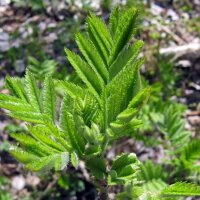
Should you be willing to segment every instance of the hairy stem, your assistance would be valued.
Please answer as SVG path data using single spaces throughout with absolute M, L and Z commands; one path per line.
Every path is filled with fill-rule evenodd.
M 102 200 L 108 200 L 109 199 L 108 196 L 108 187 L 107 180 L 105 179 L 101 181 L 99 181 L 100 190 L 99 193 L 99 199 Z

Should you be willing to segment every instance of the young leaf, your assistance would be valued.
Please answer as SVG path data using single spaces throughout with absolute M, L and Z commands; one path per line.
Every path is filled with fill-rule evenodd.
M 25 164 L 32 162 L 34 160 L 39 159 L 39 158 L 36 154 L 29 152 L 25 151 L 21 148 L 16 146 L 11 146 L 9 151 L 13 157 L 17 159 L 19 161 Z
M 166 187 L 161 193 L 163 196 L 200 196 L 200 186 L 196 185 L 192 183 L 180 182 L 178 182 L 176 183 Z
M 71 162 L 73 166 L 77 169 L 79 161 L 78 156 L 75 152 L 72 152 L 71 155 Z
M 34 108 L 26 102 L 24 102 L 24 101 L 13 96 L 9 96 L 4 94 L 0 94 L 0 107 L 1 107 L 8 110 L 17 112 L 20 111 L 28 111 L 33 112 L 34 110 Z
M 26 73 L 26 81 L 27 91 L 29 99 L 30 102 L 33 107 L 34 107 L 36 112 L 42 112 L 42 106 L 41 102 L 40 93 L 38 87 L 36 83 L 36 81 L 33 75 L 27 70 Z
M 62 102 L 61 108 L 60 121 L 60 127 L 65 134 L 68 140 L 71 144 L 71 145 L 76 151 L 77 149 L 77 152 L 80 156 L 82 153 L 83 147 L 80 142 L 79 144 L 80 136 L 77 135 L 76 124 L 73 114 L 69 111 L 73 109 L 73 104 L 72 100 L 69 96 L 65 96 Z
M 58 86 L 63 88 L 63 90 L 65 90 L 68 95 L 74 99 L 76 99 L 78 97 L 82 99 L 83 97 L 84 99 L 85 94 L 85 90 L 81 87 L 71 82 L 64 80 L 65 81 L 61 80 L 60 80 L 55 84 Z
M 200 167 L 198 163 L 199 162 L 200 154 L 200 140 L 198 139 L 195 140 L 191 142 L 186 145 L 181 153 L 181 159 L 183 162 L 185 167 L 191 169 L 199 171 L 200 169 Z
M 185 125 L 184 121 L 181 116 L 181 113 L 177 112 L 176 106 L 174 105 L 170 105 L 169 107 L 165 108 L 164 113 L 164 118 L 163 122 L 159 124 L 159 126 L 166 139 L 171 142 L 170 146 L 175 149 L 173 150 L 177 153 L 180 153 L 183 149 L 188 143 L 190 136 L 190 132 L 186 131 L 185 129 Z
M 144 192 L 142 196 L 143 198 L 143 196 L 147 198 L 148 199 L 158 200 L 163 199 L 160 195 L 160 193 L 161 193 L 163 189 L 167 187 L 167 185 L 163 180 L 159 179 L 153 179 L 149 181 L 144 184 L 143 185 Z M 179 199 L 169 199 L 167 200 L 177 200 Z
M 9 114 L 9 116 L 13 117 L 14 118 L 19 119 L 24 121 L 33 123 L 38 124 L 44 124 L 44 120 L 43 116 L 44 117 L 41 113 L 31 112 L 22 112 L 18 111 L 20 112 L 14 112 Z
M 90 67 L 82 58 L 69 50 L 66 49 L 66 52 L 68 59 L 77 72 L 79 76 L 87 86 L 90 91 L 98 98 L 99 94 L 101 94 L 101 92 L 103 88 L 103 84 L 102 82 Z
M 51 134 L 48 132 L 47 131 L 44 127 L 45 126 L 33 126 L 35 127 L 28 125 L 27 127 L 31 134 L 35 139 L 35 140 L 39 141 L 42 145 L 47 147 L 48 148 L 50 149 L 48 150 L 54 150 L 54 149 L 58 151 L 66 151 L 65 147 L 61 146 L 63 145 L 61 144 L 57 141 L 55 140 L 58 138 L 53 137 L 53 134 Z
M 98 55 L 91 42 L 88 41 L 83 35 L 79 33 L 79 34 L 76 35 L 76 40 L 79 47 L 79 48 L 87 61 L 91 67 L 100 79 L 101 79 L 106 83 L 108 79 L 108 73 L 107 69 L 102 60 Z
M 112 49 L 111 55 L 109 61 L 109 65 L 113 63 L 117 57 L 117 56 L 121 51 L 127 44 L 129 42 L 136 30 L 136 23 L 138 14 L 136 10 L 134 8 L 130 8 L 127 12 L 123 13 L 123 14 L 120 18 L 120 20 L 118 24 L 115 36 L 113 42 L 114 45 Z
M 121 71 L 107 86 L 106 88 L 107 92 L 108 103 L 107 104 L 109 114 L 108 119 L 108 123 L 109 123 L 116 120 L 117 115 L 121 113 L 122 111 L 126 109 L 129 103 L 133 97 L 133 90 L 137 75 L 138 75 L 138 71 L 141 66 L 143 62 L 143 60 L 138 60 L 132 65 L 128 66 Z
M 132 46 L 128 48 L 124 48 L 120 53 L 112 65 L 110 66 L 109 71 L 109 79 L 112 80 L 122 69 L 128 65 L 129 65 L 134 62 L 137 57 L 142 49 L 143 43 L 141 40 L 139 40 L 137 41 L 131 45 Z
M 54 122 L 55 122 L 56 116 L 56 93 L 55 93 L 53 81 L 51 77 L 49 76 L 48 76 L 45 78 L 44 85 L 43 101 L 44 107 L 44 114 L 46 114 L 51 121 Z
M 62 170 L 66 167 L 69 161 L 69 156 L 68 152 L 60 152 L 62 153 L 53 154 L 48 156 L 42 157 L 39 158 L 31 162 L 26 165 L 26 168 L 35 171 L 48 170 L 52 168 L 53 168 L 57 171 Z
M 131 181 L 135 177 L 138 172 L 139 167 L 140 163 L 135 154 L 133 153 L 129 154 L 123 154 L 117 157 L 113 162 L 111 170 L 109 174 L 110 174 L 110 184 L 117 183 L 121 183 Z
M 27 149 L 27 151 L 28 151 L 35 154 L 35 155 L 40 156 L 45 156 L 49 154 L 49 150 L 48 147 L 41 145 L 42 144 L 38 142 L 33 138 L 31 136 L 24 133 L 13 133 L 12 132 L 11 137 L 18 141 L 23 148 Z
M 99 179 L 104 179 L 104 178 L 106 174 L 106 167 L 105 160 L 101 157 L 93 157 L 86 162 L 88 168 L 92 171 L 93 175 Z
M 116 7 L 112 10 L 112 14 L 111 12 L 109 23 L 110 31 L 113 37 L 115 36 L 118 25 L 120 20 L 120 16 L 121 14 L 119 8 L 120 7 Z
M 12 78 L 8 76 L 6 78 L 6 86 L 14 96 L 20 99 L 25 101 L 26 103 L 28 100 L 27 95 L 24 89 L 24 85 L 23 87 L 22 82 L 20 79 L 16 78 Z
M 165 174 L 161 164 L 156 164 L 151 161 L 152 160 L 147 160 L 145 163 L 140 166 L 140 170 L 141 170 L 139 177 L 140 175 L 141 180 L 146 180 L 144 181 L 148 182 L 152 180 L 157 180 L 159 179 L 164 180 L 164 176 Z
M 88 16 L 87 25 L 87 32 L 90 38 L 96 49 L 96 50 L 101 58 L 104 62 L 105 66 L 107 66 L 110 50 L 112 44 L 112 40 L 109 32 L 106 26 L 103 21 L 96 16 L 91 13 L 90 14 L 89 18 Z

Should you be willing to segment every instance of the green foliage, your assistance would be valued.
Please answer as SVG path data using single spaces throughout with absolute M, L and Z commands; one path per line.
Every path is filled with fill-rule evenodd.
M 86 159 L 86 164 L 96 177 L 100 178 L 104 178 L 106 174 L 105 162 L 102 156 L 107 144 L 112 140 L 132 133 L 141 122 L 137 117 L 138 112 L 148 99 L 150 92 L 149 88 L 140 91 L 140 85 L 136 84 L 139 79 L 139 70 L 144 60 L 136 60 L 142 46 L 142 41 L 136 42 L 129 46 L 130 41 L 137 28 L 136 23 L 138 14 L 136 9 L 131 8 L 126 12 L 122 12 L 116 8 L 111 17 L 110 26 L 117 20 L 116 33 L 110 33 L 110 28 L 99 18 L 91 13 L 87 20 L 87 35 L 78 33 L 76 37 L 78 46 L 84 58 L 66 49 L 67 57 L 85 86 L 79 86 L 67 81 L 53 81 L 50 74 L 53 68 L 44 69 L 39 76 L 32 67 L 27 70 L 25 79 L 19 79 L 7 77 L 6 84 L 12 95 L 0 94 L 0 107 L 10 110 L 9 115 L 32 124 L 27 126 L 29 130 L 30 134 L 11 134 L 18 141 L 21 146 L 14 146 L 11 150 L 12 155 L 25 164 L 27 168 L 34 170 L 34 171 L 53 168 L 57 170 L 63 169 L 68 163 L 71 157 L 72 164 L 77 167 L 79 158 Z M 62 87 L 65 92 L 60 109 L 59 114 L 56 100 L 57 99 L 54 87 L 54 82 Z M 39 66 L 39 62 L 31 57 L 31 61 L 35 66 Z M 45 75 L 44 83 L 37 81 L 35 77 L 40 78 Z M 122 59 L 125 54 L 127 59 Z M 131 173 L 131 168 L 128 167 Z M 118 13 L 120 16 L 118 20 Z
M 144 62 L 143 58 L 137 59 L 144 42 L 140 41 L 131 42 L 137 30 L 138 10 L 130 7 L 127 11 L 114 8 L 108 26 L 98 17 L 90 13 L 87 20 L 86 34 L 78 33 L 75 39 L 82 55 L 76 54 L 68 49 L 64 49 L 68 60 L 75 70 L 83 84 L 76 84 L 67 80 L 63 81 L 53 80 L 50 71 L 45 71 L 45 79 L 41 81 L 37 80 L 31 69 L 27 69 L 25 78 L 20 79 L 7 77 L 6 84 L 12 95 L 0 94 L 0 107 L 9 110 L 10 116 L 27 122 L 28 133 L 12 133 L 11 136 L 17 141 L 18 145 L 13 145 L 10 150 L 12 155 L 29 169 L 34 171 L 49 170 L 63 170 L 71 160 L 73 166 L 77 169 L 79 160 L 85 160 L 86 166 L 95 178 L 104 183 L 108 181 L 110 185 L 119 184 L 127 185 L 129 183 L 134 187 L 131 191 L 133 199 L 138 197 L 155 199 L 165 195 L 199 195 L 199 186 L 188 184 L 192 188 L 187 189 L 187 183 L 179 183 L 169 186 L 163 181 L 164 177 L 161 166 L 148 162 L 141 166 L 139 161 L 134 153 L 121 155 L 115 158 L 110 168 L 104 156 L 107 145 L 111 144 L 115 140 L 121 137 L 135 135 L 136 129 L 146 120 L 141 120 L 140 115 L 142 109 L 148 100 L 151 92 L 151 87 L 143 88 L 140 73 L 140 68 Z M 184 147 L 186 152 L 181 155 L 183 160 L 188 162 L 197 158 L 195 146 L 191 147 L 186 145 L 189 140 L 189 133 L 185 131 L 183 121 L 180 117 L 180 113 L 172 106 L 162 107 L 162 118 L 158 119 L 160 130 L 164 137 L 170 144 L 166 146 L 169 150 L 173 149 L 178 156 Z M 57 102 L 58 96 L 55 91 L 55 84 L 63 89 L 64 94 L 58 102 L 62 102 L 60 107 Z M 152 113 L 147 114 L 153 120 Z
M 0 151 L 8 151 L 9 149 L 9 142 L 7 140 L 3 140 L 0 145 Z
M 176 183 L 171 185 L 165 188 L 161 193 L 162 195 L 167 196 L 200 196 L 200 186 L 194 185 L 196 184 L 182 182 L 178 182 Z
M 180 182 L 170 185 L 168 185 L 163 181 L 160 179 L 154 179 L 146 183 L 141 186 L 135 186 L 133 185 L 132 187 L 128 186 L 125 191 L 126 192 L 121 193 L 118 195 L 118 199 L 134 199 L 134 200 L 138 199 L 157 200 L 163 199 L 172 200 L 179 200 L 183 199 L 180 197 L 185 196 L 200 196 L 200 186 L 198 186 L 192 183 Z
M 63 189 L 66 191 L 67 189 L 67 195 L 71 197 L 73 197 L 76 193 L 81 192 L 83 192 L 85 189 L 85 185 L 83 181 L 77 177 L 73 175 L 67 174 L 61 174 L 61 175 L 58 180 L 58 185 Z
M 56 68 L 58 64 L 55 60 L 46 60 L 40 63 L 38 60 L 31 56 L 29 56 L 28 59 L 28 67 L 27 67 L 32 74 L 34 74 L 35 77 L 40 80 L 44 79 L 46 75 L 51 74 L 53 75 L 55 73 L 56 69 Z
M 131 182 L 136 178 L 139 171 L 140 162 L 139 161 L 134 153 L 130 153 L 132 154 L 123 154 L 117 157 L 116 158 L 113 162 L 112 165 L 112 167 L 109 173 L 110 177 L 109 178 L 109 184 L 124 184 L 130 182 Z
M 161 199 L 160 194 L 167 185 L 165 182 L 160 179 L 154 179 L 150 181 L 143 185 L 143 189 L 144 191 L 143 196 L 144 196 L 148 199 L 153 199 L 158 200 L 160 197 Z
M 179 74 L 175 71 L 174 66 L 175 65 L 170 56 L 166 57 L 159 55 L 158 56 L 158 73 L 159 81 L 164 85 L 163 90 L 164 99 L 165 98 L 170 97 L 174 91 L 175 84 L 177 81 L 179 77 Z
M 105 177 L 106 173 L 106 165 L 105 160 L 101 157 L 93 157 L 86 162 L 88 166 L 92 172 L 95 177 L 99 179 L 102 179 L 102 181 Z
M 6 188 L 6 185 L 8 185 L 8 180 L 3 176 L 1 176 L 0 179 L 0 199 L 3 200 L 12 200 L 12 198 L 11 193 L 8 192 Z
M 198 161 L 199 163 L 200 153 L 200 141 L 199 139 L 195 139 L 197 140 L 194 140 L 186 145 L 184 149 L 181 154 L 181 160 L 183 161 L 185 168 L 190 169 L 194 172 L 194 170 L 198 172 L 200 172 L 200 167 Z
M 140 168 L 139 179 L 144 182 L 142 186 L 143 191 L 142 195 L 146 196 L 147 199 L 156 199 L 157 197 L 160 193 L 167 185 L 164 181 L 166 179 L 164 170 L 160 164 L 156 164 L 149 160 L 148 160 L 143 164 L 142 164 Z
M 140 179 L 145 181 L 146 182 L 156 179 L 160 179 L 164 180 L 165 178 L 165 174 L 161 165 L 159 164 L 154 164 L 151 160 L 147 160 L 144 164 L 142 164 L 140 168 L 141 168 L 141 171 L 139 177 L 140 175 Z
M 174 153 L 179 153 L 189 141 L 190 137 L 190 132 L 186 131 L 185 128 L 185 121 L 181 118 L 181 114 L 183 113 L 177 111 L 177 106 L 173 105 L 170 106 L 164 109 L 164 116 L 163 120 L 159 125 L 160 128 L 162 133 L 164 134 L 166 141 L 170 142 L 169 146 L 171 147 L 169 148 L 174 150 Z
M 17 5 L 15 6 L 22 7 L 30 7 L 34 10 L 42 9 L 44 5 L 44 1 L 42 0 L 29 0 L 31 1 L 25 0 L 13 0 L 13 2 Z

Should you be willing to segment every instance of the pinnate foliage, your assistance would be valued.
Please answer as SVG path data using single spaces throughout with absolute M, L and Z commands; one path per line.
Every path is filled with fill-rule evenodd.
M 142 123 L 137 117 L 139 110 L 146 102 L 150 94 L 150 88 L 142 89 L 137 83 L 140 78 L 139 71 L 144 59 L 137 59 L 139 53 L 143 45 L 142 41 L 137 41 L 133 43 L 129 43 L 133 36 L 136 30 L 138 13 L 136 9 L 132 8 L 125 12 L 116 7 L 111 14 L 110 21 L 108 26 L 98 17 L 91 13 L 88 17 L 87 22 L 86 34 L 78 33 L 76 36 L 76 41 L 82 56 L 74 53 L 68 49 L 65 49 L 67 58 L 85 85 L 80 86 L 68 81 L 63 81 L 53 80 L 51 75 L 47 75 L 44 82 L 37 81 L 34 75 L 27 69 L 25 79 L 21 79 L 6 77 L 6 84 L 12 95 L 0 94 L 0 106 L 5 109 L 10 110 L 9 116 L 28 122 L 27 127 L 30 134 L 10 134 L 20 144 L 12 147 L 11 154 L 24 164 L 27 168 L 35 171 L 54 168 L 60 170 L 67 165 L 70 159 L 75 167 L 77 167 L 78 159 L 85 159 L 88 166 L 93 173 L 99 177 L 104 178 L 107 172 L 105 159 L 102 156 L 106 146 L 110 141 L 129 134 Z M 61 107 L 57 105 L 57 100 L 54 84 L 63 88 L 65 93 L 62 99 Z M 131 170 L 131 163 L 124 163 L 127 167 L 129 175 L 134 174 L 136 170 Z M 116 172 L 118 177 L 122 176 L 125 172 L 121 173 L 113 168 L 112 170 Z M 100 164 L 95 167 L 93 166 L 95 162 Z M 137 162 L 137 159 L 131 162 Z
M 177 110 L 176 105 L 171 105 L 164 109 L 164 113 L 162 122 L 159 125 L 160 128 L 162 133 L 164 134 L 166 141 L 168 141 L 170 144 L 170 150 L 173 150 L 175 154 L 180 153 L 183 149 L 185 145 L 189 142 L 190 136 L 191 135 L 190 132 L 185 130 L 185 123 L 183 119 L 182 120 L 181 112 Z
M 177 196 L 194 196 L 199 195 L 200 191 L 200 186 L 194 185 L 196 184 L 182 182 L 178 182 L 176 183 L 171 185 L 165 188 L 161 193 L 162 195 Z
M 111 170 L 109 173 L 109 182 L 111 185 L 114 184 L 124 184 L 130 182 L 132 182 L 137 177 L 139 170 L 140 163 L 135 154 L 133 153 L 129 153 L 131 154 L 123 154 L 119 156 L 113 161 Z
M 195 139 L 197 140 L 194 140 L 186 145 L 181 154 L 181 159 L 183 163 L 185 168 L 187 169 L 191 169 L 193 172 L 197 171 L 195 172 L 200 172 L 200 167 L 198 161 L 199 163 L 200 153 L 200 141 L 199 139 Z
M 46 60 L 42 62 L 39 62 L 38 60 L 31 56 L 29 56 L 28 59 L 28 65 L 27 67 L 32 74 L 34 74 L 34 75 L 36 78 L 41 80 L 45 78 L 46 75 L 51 74 L 53 75 L 56 71 L 56 68 L 58 64 L 56 61 L 52 60 Z
M 65 168 L 70 161 L 75 168 L 77 168 L 79 159 L 84 160 L 88 168 L 97 179 L 103 179 L 107 181 L 107 177 L 110 184 L 139 183 L 138 179 L 140 168 L 140 163 L 135 154 L 123 154 L 114 159 L 111 168 L 107 167 L 107 162 L 104 156 L 107 145 L 118 138 L 132 134 L 135 129 L 143 123 L 138 117 L 139 112 L 148 99 L 151 91 L 150 87 L 142 88 L 139 70 L 143 63 L 143 58 L 137 59 L 143 44 L 142 40 L 131 42 L 132 39 L 137 29 L 138 11 L 132 7 L 127 11 L 115 8 L 111 14 L 108 26 L 98 17 L 90 13 L 87 20 L 86 34 L 78 33 L 76 36 L 76 41 L 82 56 L 76 54 L 68 49 L 65 50 L 68 60 L 84 84 L 82 85 L 77 85 L 69 81 L 65 81 L 53 80 L 51 75 L 47 75 L 44 82 L 37 81 L 34 75 L 27 69 L 25 79 L 12 78 L 8 76 L 6 80 L 7 87 L 10 91 L 11 95 L 0 94 L 0 107 L 10 111 L 8 114 L 12 117 L 27 122 L 28 134 L 20 133 L 10 134 L 17 141 L 19 145 L 12 146 L 10 152 L 16 159 L 25 164 L 26 168 L 34 171 L 54 169 L 61 170 Z M 162 187 L 156 195 L 200 195 L 199 187 L 191 184 L 189 190 L 186 183 L 179 183 L 171 186 Z M 174 127 L 170 135 L 164 132 L 166 137 L 170 137 L 172 141 L 172 145 L 180 145 L 176 141 L 179 131 L 172 122 L 168 125 Z M 58 105 L 55 86 L 62 87 L 65 93 L 61 100 L 61 106 Z M 144 187 L 137 186 L 142 196 L 144 193 Z M 158 177 L 154 172 L 152 176 Z M 150 181 L 155 181 L 152 177 Z

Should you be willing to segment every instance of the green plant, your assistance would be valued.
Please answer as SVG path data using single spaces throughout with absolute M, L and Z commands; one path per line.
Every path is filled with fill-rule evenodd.
M 52 75 L 56 72 L 56 68 L 58 64 L 55 60 L 46 60 L 41 63 L 38 60 L 31 56 L 29 56 L 28 59 L 28 68 L 31 73 L 35 75 L 34 76 L 38 79 L 44 79 L 46 75 L 50 74 Z
M 77 193 L 75 192 L 81 192 L 85 190 L 85 186 L 83 181 L 74 176 L 68 174 L 64 174 L 63 176 L 62 174 L 58 180 L 58 185 L 65 190 L 67 190 L 68 196 L 73 196 Z
M 8 185 L 8 180 L 3 176 L 1 176 L 0 179 L 0 199 L 3 200 L 12 200 L 11 194 L 7 191 L 6 185 Z
M 44 8 L 45 4 L 43 0 L 29 0 L 31 1 L 25 0 L 13 0 L 14 4 L 19 7 L 30 7 L 34 10 L 36 10 Z
M 129 154 L 125 153 L 115 158 L 110 167 L 104 155 L 108 145 L 112 145 L 113 141 L 124 136 L 129 136 L 143 123 L 138 117 L 139 112 L 148 99 L 151 91 L 150 87 L 142 88 L 139 69 L 143 63 L 143 59 L 137 59 L 143 44 L 141 40 L 131 43 L 132 37 L 136 33 L 137 27 L 138 11 L 132 7 L 127 11 L 114 8 L 111 14 L 108 28 L 102 20 L 91 13 L 87 20 L 87 35 L 79 33 L 75 37 L 83 58 L 67 49 L 65 50 L 69 61 L 77 73 L 79 77 L 85 84 L 83 85 L 77 85 L 68 81 L 63 81 L 53 80 L 51 76 L 47 75 L 43 83 L 37 81 L 31 72 L 27 69 L 25 80 L 7 77 L 6 84 L 12 95 L 0 94 L 0 107 L 11 111 L 9 116 L 28 122 L 27 127 L 30 133 L 12 133 L 11 136 L 18 141 L 19 145 L 13 145 L 10 150 L 11 153 L 16 159 L 25 164 L 26 168 L 34 171 L 55 169 L 60 170 L 64 169 L 70 161 L 73 166 L 77 169 L 79 160 L 84 160 L 94 179 L 99 187 L 99 193 L 100 199 L 108 199 L 108 185 L 123 185 L 132 184 L 135 197 L 144 197 L 149 195 L 148 191 L 144 190 L 139 178 L 140 170 L 140 162 L 134 153 Z M 155 193 L 157 198 L 161 198 L 166 196 L 187 195 L 200 195 L 199 186 L 187 183 L 175 183 L 174 185 L 162 187 L 159 193 Z M 62 100 L 61 108 L 57 107 L 57 99 L 55 91 L 54 84 L 58 85 L 64 89 L 65 94 Z
M 9 147 L 9 142 L 6 140 L 4 140 L 0 145 L 0 151 L 8 151 Z
M 190 139 L 191 134 L 190 132 L 185 130 L 185 122 L 182 118 L 181 116 L 182 112 L 178 110 L 178 106 L 175 104 L 171 105 L 169 105 L 164 109 L 164 113 L 162 121 L 158 125 L 161 131 L 161 132 L 164 136 L 166 141 L 168 141 L 168 144 L 167 143 L 165 148 L 169 150 L 169 152 L 173 152 L 174 155 L 181 152 L 183 149 L 185 145 L 187 145 Z M 168 145 L 169 145 L 168 148 L 167 145 Z
M 196 139 L 191 142 L 186 144 L 185 146 L 184 144 L 184 150 L 182 152 L 181 156 L 181 160 L 183 161 L 185 168 L 189 169 L 193 172 L 200 172 L 200 167 L 198 163 L 199 162 L 200 146 L 200 140 L 198 139 Z

